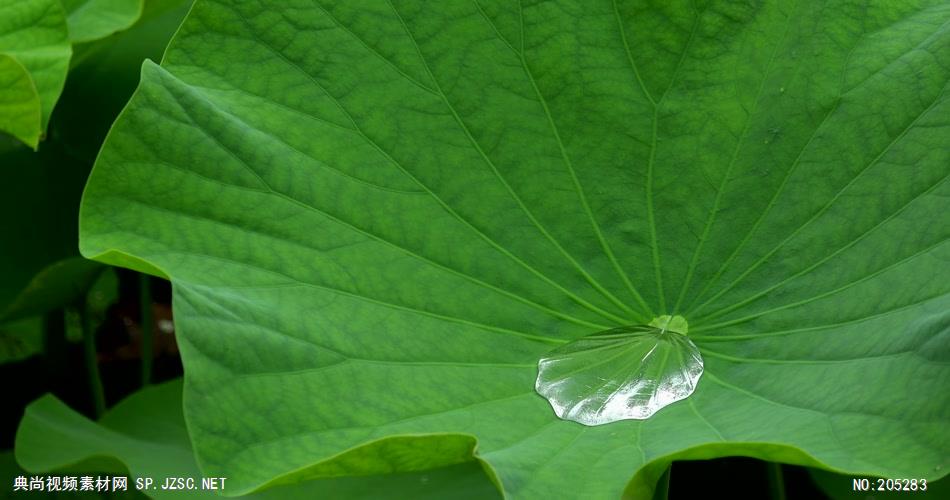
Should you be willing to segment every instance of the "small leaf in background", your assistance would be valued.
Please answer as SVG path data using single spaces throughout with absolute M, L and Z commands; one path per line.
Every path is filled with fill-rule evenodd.
M 106 269 L 101 272 L 96 280 L 89 289 L 86 297 L 86 301 L 90 312 L 99 315 L 104 315 L 107 309 L 118 300 L 118 279 L 113 269 Z
M 143 10 L 144 0 L 61 0 L 66 12 L 70 38 L 73 43 L 81 43 L 103 38 L 119 31 L 129 28 L 138 20 Z
M 100 471 L 117 474 L 131 474 L 133 478 L 199 477 L 203 475 L 195 461 L 182 414 L 182 386 L 181 379 L 141 389 L 111 409 L 97 423 L 84 418 L 50 394 L 28 405 L 17 434 L 16 447 L 17 462 L 31 473 L 65 472 L 88 473 Z M 477 463 L 469 462 L 439 469 L 407 474 L 396 474 L 347 478 L 326 478 L 277 487 L 242 497 L 254 499 L 317 498 L 373 499 L 382 497 L 396 499 L 429 499 L 454 498 L 466 500 L 498 498 L 498 492 Z M 143 492 L 153 498 L 221 498 L 215 491 L 169 491 L 160 489 L 156 486 Z M 225 495 L 230 490 L 225 480 Z
M 0 235 L 0 322 L 43 312 L 72 303 L 88 286 L 93 274 L 102 269 L 99 264 L 78 257 L 76 222 L 80 197 L 91 164 L 112 122 L 137 84 L 140 66 L 145 57 L 160 58 L 167 42 L 190 4 L 187 0 L 148 1 L 149 17 L 128 30 L 108 39 L 86 45 L 85 59 L 72 70 L 50 124 L 50 137 L 36 153 L 5 136 L 0 137 L 0 163 L 2 178 L 0 185 Z M 31 0 L 0 12 L 0 21 L 31 4 Z M 105 5 L 99 2 L 83 3 L 85 11 L 91 12 Z M 0 101 L 10 95 L 5 91 L 0 97 Z
M 43 351 L 43 322 L 41 318 L 35 317 L 0 324 L 0 364 L 25 359 Z
M 40 495 L 44 498 L 52 498 L 58 500 L 70 500 L 74 499 L 85 500 L 100 498 L 105 499 L 113 499 L 136 500 L 148 498 L 140 493 L 133 487 L 126 491 L 107 492 L 85 491 L 57 491 L 31 492 L 15 492 L 11 498 L 24 497 L 31 495 Z M 0 451 L 0 480 L 12 488 L 15 478 L 22 476 L 27 478 L 31 477 L 30 473 L 22 469 L 16 462 L 13 450 Z
M 0 308 L 0 331 L 4 331 L 4 324 L 23 320 L 31 317 L 36 318 L 55 310 L 65 308 L 65 327 L 66 339 L 77 343 L 82 337 L 83 327 L 78 307 L 87 307 L 90 314 L 90 326 L 95 329 L 105 318 L 106 309 L 117 299 L 117 280 L 113 270 L 96 262 L 79 257 L 74 257 L 55 262 L 40 271 L 7 307 Z M 10 327 L 9 331 L 14 332 L 19 330 Z
M 69 305 L 75 305 L 81 302 L 89 290 L 101 277 L 108 268 L 99 263 L 79 257 L 73 257 L 56 262 L 46 267 L 35 276 L 10 304 L 0 310 L 0 322 L 38 315 Z
M 0 88 L 3 92 L 0 98 L 0 131 L 10 134 L 35 150 L 45 136 L 52 113 L 62 93 L 73 54 L 72 44 L 92 42 L 133 26 L 143 13 L 144 0 L 0 0 Z M 84 57 L 89 55 L 86 46 L 81 49 Z
M 0 52 L 0 131 L 4 131 L 21 140 L 28 145 L 35 147 L 38 142 L 41 129 L 41 107 L 39 98 L 32 80 L 26 68 L 12 56 Z
M 119 285 L 115 270 L 112 268 L 106 268 L 101 272 L 96 280 L 88 290 L 86 296 L 86 312 L 89 316 L 89 326 L 95 332 L 106 319 L 109 308 L 117 302 L 119 298 Z
M 65 13 L 59 0 L 0 0 L 0 57 L 0 81 L 4 93 L 3 104 L 0 109 L 5 115 L 0 117 L 0 132 L 10 133 L 35 150 L 45 132 L 48 121 L 65 83 L 71 51 L 67 28 Z M 27 92 L 27 86 L 22 83 L 24 76 L 32 81 L 32 93 Z M 16 103 L 7 101 L 14 97 L 18 99 Z M 38 113 L 38 123 L 31 117 Z M 2 165 L 5 170 L 14 167 Z M 25 111 L 28 107 L 35 111 Z

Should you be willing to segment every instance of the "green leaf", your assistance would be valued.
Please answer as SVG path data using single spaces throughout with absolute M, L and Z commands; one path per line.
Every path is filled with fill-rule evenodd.
M 90 314 L 97 318 L 101 321 L 109 308 L 119 300 L 119 287 L 118 278 L 114 269 L 110 268 L 103 271 L 89 289 L 86 295 L 86 303 Z
M 202 475 L 195 461 L 182 413 L 181 402 L 182 382 L 178 380 L 142 389 L 113 407 L 97 424 L 78 414 L 52 395 L 46 395 L 27 406 L 16 437 L 16 455 L 18 463 L 33 474 L 60 471 L 83 473 L 102 472 L 118 474 L 130 473 L 134 478 L 151 478 L 158 481 L 168 477 L 191 477 L 200 483 Z M 443 498 L 483 499 L 497 496 L 493 486 L 474 462 L 421 473 L 323 480 L 273 488 L 247 498 L 377 498 L 381 497 L 410 499 Z M 192 498 L 201 496 L 216 497 L 216 492 L 174 491 L 164 490 L 157 484 L 143 492 L 154 498 Z M 224 494 L 229 492 L 228 480 L 224 481 Z
M 5 89 L 0 100 L 0 131 L 7 132 L 34 149 L 45 135 L 52 111 L 62 93 L 73 52 L 71 42 L 76 44 L 95 41 L 131 27 L 143 14 L 144 0 L 0 0 L 0 88 Z M 84 47 L 81 51 L 85 57 L 90 48 Z M 157 4 L 172 4 L 162 1 Z
M 0 322 L 44 314 L 67 305 L 75 304 L 84 299 L 85 295 L 101 276 L 106 268 L 99 263 L 79 257 L 73 257 L 56 262 L 41 270 L 6 308 L 0 308 Z
M 67 19 L 70 38 L 73 43 L 80 43 L 100 39 L 131 27 L 138 20 L 142 13 L 144 5 L 144 0 L 61 0 L 67 14 Z
M 43 351 L 43 325 L 42 318 L 36 317 L 0 324 L 0 364 L 24 359 L 39 353 Z
M 111 37 L 74 47 L 74 56 L 71 62 L 69 83 L 64 91 L 62 104 L 57 110 L 57 120 L 52 123 L 51 134 L 62 140 L 73 152 L 92 163 L 98 153 L 107 132 L 137 85 L 143 59 L 159 60 L 164 52 L 166 45 L 186 14 L 191 0 L 159 0 L 146 2 L 146 11 L 134 26 Z
M 94 331 L 104 321 L 107 308 L 117 300 L 117 279 L 113 270 L 93 261 L 78 257 L 73 257 L 58 261 L 40 270 L 10 304 L 0 308 L 0 335 L 4 342 L 9 344 L 8 350 L 16 354 L 0 355 L 0 360 L 8 357 L 18 359 L 40 352 L 42 348 L 42 329 L 40 317 L 50 312 L 65 308 L 66 336 L 69 341 L 79 341 L 82 336 L 82 326 L 78 307 L 85 307 L 91 316 L 89 326 Z
M 176 400 L 180 398 L 180 386 L 172 383 L 145 389 L 120 403 L 103 416 L 99 424 L 91 421 L 71 409 L 54 396 L 48 394 L 28 405 L 17 432 L 16 447 L 17 462 L 27 470 L 34 473 L 51 471 L 122 473 L 128 470 L 135 476 L 170 477 L 199 475 L 189 448 L 187 435 Z
M 133 489 L 125 492 L 91 492 L 85 491 L 69 492 L 63 491 L 55 492 L 45 491 L 41 493 L 34 492 L 30 493 L 22 492 L 15 492 L 13 498 L 20 495 L 24 496 L 29 495 L 41 495 L 45 498 L 66 499 L 80 499 L 101 498 L 140 499 L 145 497 Z M 22 476 L 28 479 L 31 477 L 28 472 L 23 470 L 16 462 L 13 450 L 0 452 L 0 477 L 7 481 L 8 485 L 13 490 L 14 477 Z
M 71 71 L 69 80 L 50 126 L 50 136 L 37 153 L 0 136 L 0 164 L 3 168 L 0 189 L 0 235 L 0 321 L 13 313 L 11 303 L 23 294 L 32 281 L 40 279 L 37 275 L 60 261 L 71 258 L 81 266 L 102 267 L 78 257 L 78 215 L 81 192 L 94 159 L 111 124 L 137 85 L 141 63 L 146 57 L 159 58 L 183 16 L 188 3 L 179 1 L 177 9 L 168 10 L 167 1 L 154 4 L 165 10 L 115 37 L 103 41 L 97 50 Z M 75 276 L 63 273 L 56 286 L 72 289 Z M 52 307 L 62 306 L 76 297 L 67 293 L 64 299 L 46 303 Z
M 6 54 L 0 53 L 0 102 L 0 130 L 5 131 L 16 138 L 33 147 L 37 146 L 39 140 L 41 119 L 41 106 L 38 94 L 27 70 L 14 58 Z
M 4 89 L 3 103 L 0 107 L 0 132 L 8 132 L 34 149 L 45 132 L 52 110 L 62 91 L 66 77 L 71 51 L 67 31 L 65 14 L 59 0 L 0 0 L 0 88 Z
M 469 450 L 491 467 L 505 493 L 515 498 L 648 496 L 670 460 L 735 455 L 891 477 L 941 477 L 950 445 L 950 318 L 948 220 L 950 8 L 942 1 L 840 2 L 673 2 L 654 5 L 623 1 L 497 2 L 396 0 L 372 2 L 288 1 L 230 2 L 197 2 L 159 66 L 146 63 L 140 88 L 110 133 L 87 187 L 81 215 L 81 249 L 87 257 L 171 276 L 178 337 L 186 368 L 185 413 L 203 473 L 230 476 L 234 494 L 324 473 L 357 453 L 366 457 L 362 474 L 380 471 L 373 454 L 404 446 L 404 470 L 463 460 L 459 436 L 474 440 Z M 538 360 L 558 346 L 598 331 L 648 322 L 661 315 L 684 317 L 706 367 L 694 394 L 644 420 L 589 427 L 559 419 L 534 388 Z

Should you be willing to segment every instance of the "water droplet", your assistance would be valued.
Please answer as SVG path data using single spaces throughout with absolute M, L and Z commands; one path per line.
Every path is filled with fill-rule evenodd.
M 647 325 L 626 326 L 588 335 L 551 351 L 539 361 L 539 372 L 536 383 L 536 391 L 548 400 L 558 417 L 591 426 L 604 424 L 627 419 L 646 419 L 662 408 L 692 394 L 703 371 L 703 360 L 697 347 L 687 338 L 688 324 L 682 316 L 659 316 Z

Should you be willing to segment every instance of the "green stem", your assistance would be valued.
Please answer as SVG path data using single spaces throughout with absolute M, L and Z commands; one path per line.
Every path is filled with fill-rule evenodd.
M 104 390 L 98 366 L 98 354 L 96 344 L 96 333 L 91 323 L 90 315 L 85 304 L 83 303 L 77 306 L 80 315 L 83 341 L 84 359 L 88 384 L 93 400 L 94 415 L 98 419 L 105 412 L 105 401 Z
M 774 500 L 785 500 L 786 498 L 782 468 L 780 463 L 769 462 L 767 465 L 767 474 L 770 493 L 770 498 Z
M 669 494 L 670 478 L 672 466 L 672 462 L 666 469 L 658 481 L 653 498 L 655 500 L 666 500 Z
M 153 349 L 154 343 L 152 309 L 151 282 L 150 277 L 145 274 L 139 274 L 140 302 L 141 353 L 141 384 L 144 386 L 149 385 L 151 381 L 153 358 Z

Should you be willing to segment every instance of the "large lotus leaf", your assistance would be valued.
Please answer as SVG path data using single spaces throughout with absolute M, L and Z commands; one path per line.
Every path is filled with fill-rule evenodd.
M 948 231 L 950 5 L 943 1 L 835 2 L 734 2 L 512 1 L 241 1 L 197 1 L 160 65 L 146 64 L 137 93 L 110 133 L 84 195 L 80 247 L 86 256 L 172 277 L 178 337 L 186 368 L 185 414 L 203 473 L 231 477 L 232 494 L 307 477 L 415 469 L 462 461 L 473 452 L 491 468 L 505 494 L 518 498 L 645 496 L 670 460 L 739 455 L 889 477 L 944 476 L 950 440 L 950 289 Z M 694 393 L 647 418 L 591 427 L 559 419 L 534 388 L 538 360 L 559 345 L 589 334 L 673 314 L 683 316 L 706 367 Z
M 191 446 L 182 414 L 182 384 L 180 379 L 141 390 L 116 405 L 96 423 L 78 414 L 52 395 L 47 395 L 29 404 L 17 433 L 16 448 L 18 462 L 31 473 L 70 472 L 81 474 L 104 472 L 160 481 L 166 477 L 201 477 Z M 401 498 L 410 499 L 439 498 L 486 499 L 495 495 L 495 489 L 475 462 L 420 473 L 383 475 L 371 477 L 330 479 L 274 488 L 247 497 L 261 499 L 306 498 Z M 216 491 L 187 491 L 165 490 L 156 484 L 142 491 L 152 498 L 174 498 L 217 497 Z M 224 480 L 225 491 L 229 490 L 229 480 Z
M 8 133 L 35 149 L 41 137 L 45 132 L 52 110 L 62 90 L 66 78 L 71 50 L 68 35 L 65 13 L 59 0 L 0 0 L 0 86 L 4 95 L 0 102 L 0 132 Z

